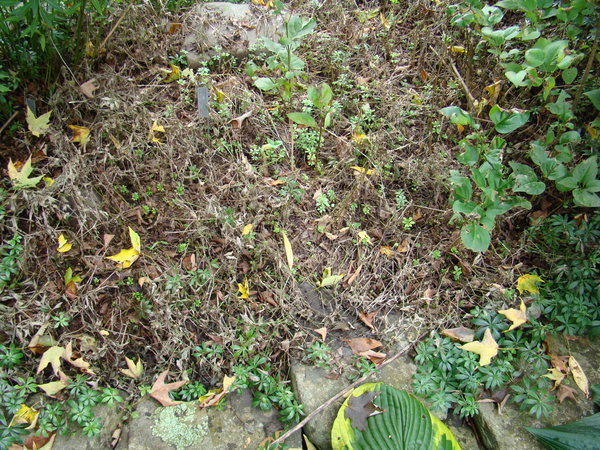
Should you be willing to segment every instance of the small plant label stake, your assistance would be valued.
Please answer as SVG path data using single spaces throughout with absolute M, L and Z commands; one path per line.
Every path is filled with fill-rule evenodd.
M 207 87 L 203 86 L 196 86 L 196 92 L 198 111 L 198 115 L 200 119 L 206 119 L 209 117 L 208 106 L 208 91 Z

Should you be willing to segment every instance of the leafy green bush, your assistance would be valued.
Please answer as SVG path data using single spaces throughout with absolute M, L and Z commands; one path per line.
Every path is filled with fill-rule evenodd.
M 540 304 L 544 317 L 554 324 L 557 331 L 571 335 L 600 334 L 600 213 L 597 212 L 588 216 L 577 216 L 557 215 L 549 217 L 539 225 L 532 228 L 529 233 L 530 241 L 536 244 L 531 250 L 540 256 L 548 266 L 544 276 L 545 283 L 540 287 Z

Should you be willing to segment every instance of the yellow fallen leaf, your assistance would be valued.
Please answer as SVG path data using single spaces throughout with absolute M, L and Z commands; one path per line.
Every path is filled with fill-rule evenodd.
M 250 298 L 249 291 L 248 280 L 244 278 L 244 283 L 238 283 L 239 296 L 236 296 L 240 299 L 246 299 Z
M 568 365 L 571 371 L 571 373 L 575 382 L 581 391 L 588 397 L 590 393 L 589 390 L 589 383 L 587 378 L 583 370 L 578 362 L 573 356 L 569 356 Z
M 99 334 L 105 337 L 110 335 L 110 332 L 106 330 L 101 330 L 100 329 Z
M 459 346 L 464 350 L 480 355 L 480 359 L 479 363 L 481 367 L 490 364 L 492 358 L 496 356 L 498 352 L 498 345 L 494 339 L 489 328 L 486 328 L 484 335 L 484 338 L 480 341 L 475 341 Z
M 303 435 L 304 442 L 306 446 L 306 449 L 309 450 L 317 450 L 313 443 L 307 438 L 307 437 L 304 433 Z
M 293 267 L 294 258 L 292 249 L 291 244 L 285 232 L 283 230 L 281 233 L 282 235 L 286 257 L 289 269 L 291 270 Z
M 26 120 L 29 130 L 34 136 L 38 137 L 46 133 L 50 125 L 49 122 L 52 111 L 48 111 L 48 112 L 36 118 L 30 108 L 27 105 Z
M 43 177 L 42 179 L 45 183 L 47 188 L 53 185 L 55 181 L 55 180 L 50 177 Z
M 130 227 L 128 227 L 132 246 L 131 248 L 122 250 L 118 253 L 114 255 L 105 258 L 118 262 L 117 263 L 117 268 L 128 268 L 138 259 L 141 254 L 141 241 L 139 235 Z
M 552 390 L 556 389 L 560 384 L 565 377 L 565 375 L 563 372 L 556 368 L 550 368 L 552 369 L 548 369 L 548 373 L 542 376 L 554 381 L 554 386 Z
M 531 293 L 535 293 L 533 294 L 539 293 L 539 289 L 536 283 L 540 282 L 544 282 L 539 276 L 530 274 L 526 274 L 521 276 L 517 279 L 517 289 L 521 295 L 525 291 Z
M 133 379 L 138 379 L 143 373 L 144 369 L 140 358 L 139 357 L 137 363 L 135 363 L 130 359 L 126 357 L 125 358 L 128 369 L 120 369 L 120 372 L 129 377 Z
M 83 372 L 92 375 L 96 375 L 90 368 L 91 364 L 82 358 L 84 357 L 74 358 L 74 353 L 72 349 L 72 344 L 73 343 L 69 342 L 66 347 L 63 356 L 62 354 L 63 359 L 73 366 L 79 369 Z
M 42 178 L 42 176 L 31 178 L 28 177 L 33 171 L 31 160 L 31 155 L 28 159 L 22 166 L 21 170 L 18 170 L 10 158 L 7 169 L 9 177 L 12 183 L 15 188 L 32 188 L 36 186 Z
M 390 23 L 388 19 L 384 16 L 382 12 L 380 12 L 380 15 L 379 15 L 381 23 L 386 30 L 389 30 L 390 28 Z
M 351 140 L 356 143 L 359 143 L 366 139 L 368 139 L 367 135 L 363 134 L 359 132 L 354 132 Z
M 71 142 L 79 142 L 82 147 L 85 147 L 89 138 L 90 130 L 89 128 L 75 125 L 67 125 L 73 131 L 74 135 Z
M 48 366 L 48 364 L 51 364 L 55 375 L 58 375 L 61 365 L 61 358 L 65 352 L 65 348 L 58 346 L 54 346 L 47 349 L 42 356 L 36 373 L 38 374 Z
M 251 232 L 253 228 L 253 224 L 248 224 L 246 225 L 245 225 L 242 231 L 242 236 L 246 236 L 247 235 Z
M 58 238 L 58 246 L 57 251 L 61 253 L 65 253 L 71 250 L 72 248 L 72 243 L 69 243 L 66 239 L 62 233 Z
M 175 65 L 174 64 L 170 64 L 170 73 L 169 71 L 167 75 L 162 81 L 162 83 L 170 83 L 175 81 L 179 79 L 180 77 L 180 72 L 179 68 Z
M 31 425 L 25 429 L 33 428 L 32 425 L 35 425 L 39 412 L 29 407 L 25 404 L 21 404 L 20 408 L 18 409 L 10 423 L 9 426 L 10 427 L 21 424 L 28 424 Z
M 362 231 L 358 232 L 358 243 L 361 244 L 365 244 L 372 245 L 372 242 L 369 235 L 368 235 L 366 231 Z
M 592 138 L 593 139 L 598 139 L 599 135 L 600 136 L 599 134 L 594 127 L 590 124 L 585 124 L 585 128 Z
M 217 88 L 214 88 L 216 100 L 220 103 L 224 100 L 226 96 L 225 93 Z
M 38 385 L 38 388 L 42 389 L 47 395 L 52 396 L 54 395 L 65 388 L 68 384 L 64 381 L 60 380 L 62 381 L 49 382 L 44 384 Z
M 161 125 L 158 124 L 157 121 L 154 121 L 151 127 L 149 133 L 148 138 L 149 142 L 160 143 L 160 137 L 155 134 L 158 133 L 165 133 L 165 128 Z
M 388 257 L 392 257 L 395 253 L 395 251 L 389 246 L 384 246 L 380 247 L 380 254 Z
M 359 173 L 361 173 L 367 175 L 372 175 L 376 173 L 376 171 L 372 169 L 366 169 L 362 167 L 356 166 L 351 166 L 350 168 Z
M 518 327 L 523 324 L 527 321 L 526 307 L 522 299 L 519 310 L 512 308 L 505 310 L 498 310 L 497 312 L 505 317 L 513 323 L 505 332 L 510 331 Z
M 453 53 L 460 53 L 458 54 L 466 53 L 466 49 L 464 47 L 460 46 L 452 46 L 448 49 Z

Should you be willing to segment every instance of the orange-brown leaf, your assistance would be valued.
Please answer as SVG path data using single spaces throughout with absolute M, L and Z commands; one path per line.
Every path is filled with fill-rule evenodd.
M 187 381 L 180 381 L 172 383 L 165 383 L 165 380 L 170 370 L 164 370 L 158 377 L 154 383 L 150 392 L 150 396 L 161 403 L 162 406 L 172 406 L 181 403 L 180 401 L 173 401 L 169 396 L 169 392 L 178 389 L 182 386 L 189 382 Z

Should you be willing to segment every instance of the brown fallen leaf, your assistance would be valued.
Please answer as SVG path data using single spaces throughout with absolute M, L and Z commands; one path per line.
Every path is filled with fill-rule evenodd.
M 210 391 L 207 395 L 203 396 L 199 399 L 200 404 L 197 408 L 202 409 L 209 407 L 218 405 L 224 396 L 226 396 L 230 391 L 231 387 L 235 381 L 235 376 L 231 377 L 225 375 L 223 379 L 223 386 L 221 389 Z
M 405 253 L 409 251 L 410 247 L 410 243 L 408 239 L 404 239 L 401 244 L 397 247 L 396 251 L 399 253 Z
M 232 126 L 233 129 L 239 129 L 243 126 L 242 125 L 246 118 L 250 117 L 252 114 L 252 110 L 249 111 L 235 118 L 232 119 L 227 123 Z
M 167 30 L 168 34 L 174 34 L 176 33 L 182 28 L 183 24 L 181 23 L 170 23 Z
M 474 330 L 464 327 L 457 327 L 459 328 L 448 329 L 442 330 L 441 334 L 453 340 L 465 343 L 472 342 L 474 339 Z
M 381 392 L 369 391 L 371 392 L 366 392 L 358 396 L 351 396 L 344 411 L 344 418 L 349 419 L 352 425 L 352 427 L 363 431 L 367 431 L 367 419 L 372 416 L 383 413 L 383 409 L 373 403 L 373 401 Z
M 363 264 L 359 265 L 355 272 L 350 276 L 346 282 L 347 286 L 351 286 L 354 282 L 360 273 L 362 269 L 362 265 Z
M 343 341 L 347 343 L 350 347 L 354 354 L 361 356 L 361 353 L 371 350 L 375 349 L 382 346 L 382 343 L 374 339 L 370 338 L 354 338 L 350 339 L 343 339 Z
M 275 307 L 279 307 L 279 305 L 276 301 L 274 297 L 274 294 L 270 291 L 260 291 L 258 294 L 258 299 L 262 301 L 266 302 Z
M 376 333 L 377 331 L 376 327 L 373 325 L 373 321 L 379 311 L 374 311 L 370 313 L 359 312 L 358 314 L 358 318 L 368 327 L 374 332 Z
M 564 385 L 561 384 L 558 389 L 557 394 L 556 392 L 556 397 L 559 402 L 559 403 L 563 403 L 564 399 L 570 398 L 573 402 L 578 403 L 576 396 L 577 391 L 574 389 L 568 386 Z
M 72 349 L 72 344 L 73 343 L 69 342 L 66 347 L 63 355 L 62 356 L 64 360 L 65 360 L 73 366 L 79 369 L 83 372 L 94 376 L 94 372 L 90 368 L 90 363 L 84 361 L 83 356 L 76 359 L 73 358 L 74 353 Z
M 94 77 L 79 86 L 80 91 L 87 97 L 91 99 L 94 98 L 94 91 L 99 88 Z
M 168 368 L 160 374 L 154 383 L 152 387 L 150 392 L 150 396 L 161 403 L 162 406 L 172 406 L 181 403 L 180 401 L 173 401 L 169 396 L 169 392 L 178 389 L 182 386 L 188 383 L 188 381 L 180 381 L 172 383 L 165 383 L 165 380 L 169 372 Z
M 194 271 L 197 269 L 196 258 L 195 253 L 191 253 L 183 258 L 182 262 L 184 267 L 187 271 Z
M 322 342 L 326 342 L 325 341 L 327 334 L 327 330 L 326 326 L 321 328 L 313 330 L 322 337 Z

